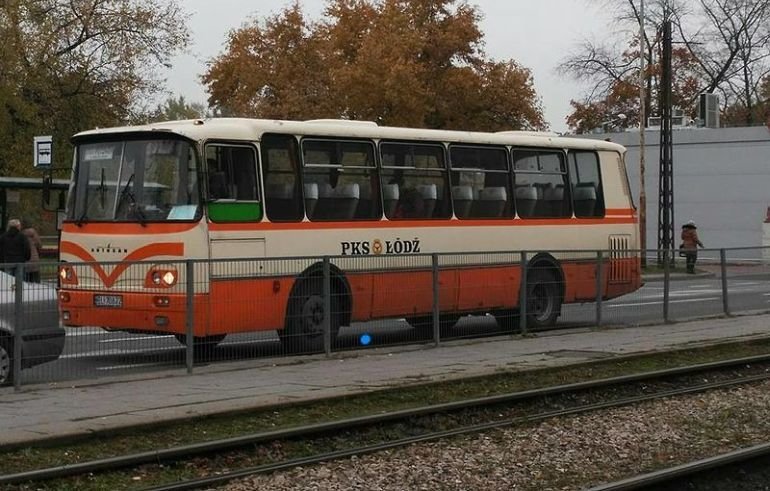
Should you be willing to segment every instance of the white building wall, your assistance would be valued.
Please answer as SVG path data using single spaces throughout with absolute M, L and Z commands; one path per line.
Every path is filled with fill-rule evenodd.
M 758 247 L 763 245 L 763 224 L 770 201 L 770 132 L 767 127 L 754 127 L 709 129 L 705 128 L 691 128 L 675 129 L 673 133 L 674 204 L 675 247 L 679 243 L 680 225 L 691 219 L 697 223 L 700 238 L 708 248 Z M 647 247 L 654 250 L 657 246 L 658 198 L 660 155 L 660 131 L 648 130 L 646 134 L 645 159 L 646 166 L 645 175 L 647 199 Z M 627 147 L 626 163 L 636 204 L 639 205 L 639 132 L 632 132 L 589 135 L 585 137 L 609 140 Z M 746 257 L 760 257 L 758 252 L 740 254 Z

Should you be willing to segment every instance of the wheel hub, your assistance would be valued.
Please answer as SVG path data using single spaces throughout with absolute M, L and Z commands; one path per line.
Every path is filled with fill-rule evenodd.
M 315 334 L 323 331 L 324 311 L 324 305 L 322 296 L 313 295 L 307 299 L 303 307 L 302 317 L 303 319 L 303 325 L 308 333 Z

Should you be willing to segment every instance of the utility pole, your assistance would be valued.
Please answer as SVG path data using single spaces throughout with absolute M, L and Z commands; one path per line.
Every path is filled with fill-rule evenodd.
M 658 213 L 658 264 L 662 266 L 664 261 L 663 251 L 674 251 L 674 239 L 673 160 L 672 129 L 672 26 L 669 13 L 667 9 L 663 24 L 663 46 L 661 88 L 661 121 L 660 144 L 659 202 Z M 674 258 L 670 256 L 669 261 L 673 262 Z
M 645 43 L 644 28 L 644 0 L 639 0 L 639 109 L 639 246 L 642 251 L 642 267 L 647 267 L 647 192 L 645 191 L 644 174 L 644 143 L 645 131 L 647 127 L 647 117 L 645 113 L 645 88 L 646 78 L 644 74 Z

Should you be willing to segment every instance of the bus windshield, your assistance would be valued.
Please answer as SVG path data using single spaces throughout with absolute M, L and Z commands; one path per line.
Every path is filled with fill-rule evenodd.
M 201 213 L 199 203 L 195 153 L 191 144 L 183 140 L 161 139 L 88 142 L 76 147 L 76 163 L 67 214 L 67 218 L 78 223 L 89 221 L 137 221 L 143 223 L 148 221 L 191 220 L 200 218 Z

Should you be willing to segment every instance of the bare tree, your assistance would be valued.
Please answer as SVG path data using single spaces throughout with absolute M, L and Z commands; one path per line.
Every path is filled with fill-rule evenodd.
M 660 50 L 659 29 L 665 17 L 672 21 L 675 32 L 675 54 L 680 64 L 675 76 L 680 78 L 678 85 L 674 87 L 674 96 L 680 106 L 693 107 L 698 94 L 703 92 L 720 93 L 725 108 L 733 107 L 731 114 L 738 115 L 747 125 L 756 122 L 757 115 L 756 104 L 761 101 L 760 92 L 762 83 L 770 73 L 770 0 L 699 0 L 697 4 L 676 0 L 648 0 L 649 7 L 645 11 L 646 37 L 646 81 L 647 107 L 654 107 L 657 85 L 657 57 Z M 581 42 L 558 67 L 561 72 L 590 84 L 581 106 L 600 100 L 607 102 L 618 84 L 633 83 L 633 75 L 638 63 L 638 35 L 634 30 L 639 24 L 638 0 L 601 0 L 602 8 L 612 9 L 615 21 L 620 28 L 616 39 L 607 41 L 602 45 L 586 41 Z M 629 101 L 618 101 L 627 105 Z
M 723 94 L 725 105 L 735 105 L 745 108 L 744 123 L 749 124 L 755 123 L 753 107 L 757 103 L 759 86 L 769 70 L 768 58 L 770 57 L 770 31 L 767 26 L 770 19 L 770 3 L 766 0 L 699 0 L 706 23 L 699 36 L 694 36 L 688 47 L 701 65 L 704 73 L 708 78 L 708 84 L 704 89 L 704 93 L 718 91 Z

